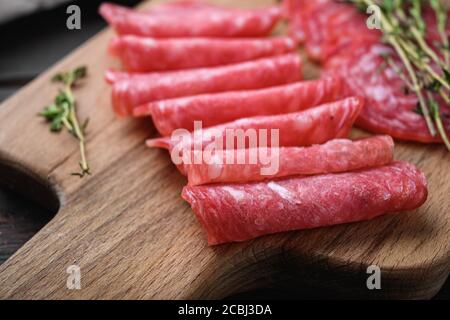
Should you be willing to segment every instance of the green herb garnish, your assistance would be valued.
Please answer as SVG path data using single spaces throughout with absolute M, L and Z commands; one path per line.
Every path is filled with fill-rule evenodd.
M 57 74 L 52 78 L 52 81 L 62 83 L 64 86 L 59 91 L 55 98 L 53 103 L 45 107 L 39 115 L 45 118 L 50 124 L 50 130 L 54 132 L 60 132 L 64 127 L 79 141 L 79 145 L 81 158 L 79 164 L 81 171 L 72 173 L 72 175 L 83 177 L 90 174 L 90 171 L 86 156 L 85 137 L 86 127 L 88 123 L 88 119 L 80 126 L 76 112 L 76 101 L 72 91 L 73 88 L 80 79 L 84 78 L 87 74 L 87 68 L 83 66 L 70 71 Z

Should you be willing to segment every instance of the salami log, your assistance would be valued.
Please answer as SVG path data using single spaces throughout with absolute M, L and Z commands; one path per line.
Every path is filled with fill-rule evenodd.
M 114 55 L 119 57 L 126 69 L 132 72 L 148 72 L 174 70 L 216 66 L 242 62 L 269 56 L 273 56 L 289 52 L 294 50 L 296 45 L 292 39 L 287 37 L 232 39 L 216 38 L 192 38 L 160 39 L 139 37 L 130 35 L 115 38 L 110 42 L 109 51 Z
M 158 130 L 163 135 L 170 135 L 175 129 L 184 128 L 192 131 L 194 127 L 194 121 L 201 121 L 204 127 L 212 126 L 242 118 L 264 115 L 273 115 L 301 111 L 325 103 L 337 100 L 342 97 L 342 83 L 340 79 L 331 77 L 320 80 L 300 82 L 291 84 L 261 89 L 208 94 L 152 102 L 133 109 L 133 115 L 138 116 L 151 115 L 153 122 Z
M 281 8 L 277 7 L 271 7 L 262 9 L 246 10 L 231 9 L 227 10 L 210 8 L 203 10 L 188 10 L 188 18 L 184 15 L 180 14 L 180 10 L 165 10 L 141 12 L 135 11 L 128 8 L 108 3 L 103 3 L 100 7 L 99 12 L 108 23 L 115 29 L 118 34 L 133 34 L 143 36 L 159 38 L 180 37 L 258 37 L 268 35 L 281 17 Z
M 307 177 L 296 177 L 272 181 L 246 184 L 222 184 L 203 186 L 188 186 L 183 189 L 182 196 L 191 206 L 206 231 L 209 245 L 215 245 L 228 242 L 249 240 L 264 235 L 294 230 L 306 229 L 371 219 L 384 214 L 410 210 L 420 207 L 427 199 L 427 184 L 425 176 L 414 165 L 403 162 L 396 162 L 386 166 L 345 173 L 331 174 Z
M 351 97 L 300 112 L 270 116 L 262 116 L 240 119 L 235 121 L 185 134 L 175 134 L 170 137 L 152 139 L 147 141 L 148 147 L 157 147 L 172 150 L 176 147 L 176 152 L 183 152 L 187 150 L 201 150 L 213 144 L 219 149 L 229 149 L 255 147 L 272 147 L 272 130 L 278 130 L 278 146 L 309 146 L 315 144 L 321 144 L 336 138 L 346 138 L 364 103 L 362 99 L 357 97 Z M 259 143 L 261 139 L 259 135 L 265 129 L 266 145 L 259 144 L 255 146 L 249 145 L 250 137 L 256 137 Z
M 224 66 L 209 68 L 204 68 L 172 72 L 165 74 L 133 75 L 121 75 L 120 79 L 113 83 L 112 100 L 114 109 L 119 116 L 129 115 L 134 107 L 150 102 L 164 99 L 208 93 L 222 92 L 236 90 L 247 90 L 267 87 L 294 82 L 301 79 L 301 61 L 299 55 L 295 53 Z
M 335 139 L 324 144 L 306 147 L 260 148 L 250 149 L 226 150 L 217 153 L 210 163 L 191 163 L 184 166 L 184 171 L 188 177 L 189 185 L 198 185 L 214 183 L 241 183 L 264 180 L 297 175 L 311 175 L 343 172 L 386 165 L 393 161 L 394 142 L 390 136 L 377 136 L 369 138 L 353 141 L 345 139 Z

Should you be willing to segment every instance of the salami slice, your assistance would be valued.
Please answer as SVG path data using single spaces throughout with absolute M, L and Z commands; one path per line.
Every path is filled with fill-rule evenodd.
M 324 66 L 324 74 L 343 77 L 348 87 L 347 94 L 358 92 L 366 97 L 366 105 L 356 122 L 357 125 L 373 132 L 388 134 L 398 139 L 416 141 L 425 143 L 440 142 L 440 137 L 434 137 L 430 135 L 423 116 L 417 112 L 418 99 L 415 95 L 405 93 L 403 81 L 392 67 L 386 66 L 383 56 L 392 51 L 388 46 L 378 44 L 357 44 L 351 47 L 351 53 L 334 57 L 328 60 Z M 441 102 L 441 111 L 445 114 L 450 114 L 450 106 Z M 450 135 L 450 120 L 444 118 L 444 126 Z
M 228 10 L 209 8 L 205 14 L 205 10 L 188 10 L 189 17 L 187 20 L 184 15 L 174 14 L 177 11 L 167 11 L 161 10 L 155 13 L 151 11 L 145 12 L 139 12 L 120 6 L 109 3 L 105 3 L 100 6 L 99 12 L 108 23 L 115 29 L 118 34 L 132 34 L 157 38 L 180 37 L 256 37 L 268 35 L 281 17 L 281 8 L 277 7 L 271 7 L 262 9 L 248 10 Z
M 243 118 L 264 115 L 273 115 L 301 111 L 325 103 L 337 100 L 342 97 L 342 84 L 339 78 L 326 78 L 321 80 L 298 82 L 291 84 L 262 89 L 200 95 L 175 99 L 163 100 L 149 103 L 134 109 L 132 113 L 136 116 L 151 115 L 155 126 L 162 135 L 169 135 L 176 129 L 182 128 L 192 131 L 194 127 L 194 121 L 201 121 L 204 128 Z
M 299 55 L 294 53 L 224 66 L 179 71 L 162 74 L 137 75 L 121 76 L 120 80 L 113 82 L 112 99 L 114 109 L 119 116 L 129 115 L 134 107 L 150 102 L 165 99 L 208 93 L 225 92 L 225 91 L 254 89 L 267 87 L 294 82 L 301 79 L 301 61 Z
M 209 245 L 215 245 L 228 242 L 249 240 L 264 235 L 287 231 L 313 228 L 372 219 L 383 214 L 412 210 L 421 206 L 427 199 L 427 184 L 425 176 L 414 165 L 403 162 L 396 162 L 386 166 L 345 173 L 331 174 L 307 177 L 296 177 L 272 181 L 247 184 L 223 184 L 203 186 L 188 186 L 183 189 L 182 196 L 191 206 L 206 231 Z
M 366 23 L 367 18 L 349 5 L 330 0 L 313 1 L 305 0 L 288 0 L 284 2 L 291 17 L 291 21 L 290 32 L 293 37 L 305 43 L 307 52 L 310 58 L 320 61 L 324 61 L 328 58 L 346 49 L 346 45 L 357 42 L 365 42 L 374 43 L 380 41 L 381 34 L 379 30 L 367 28 Z
M 108 68 L 105 72 L 104 78 L 105 80 L 108 84 L 112 84 L 117 81 L 122 80 L 130 79 L 134 76 L 136 76 L 134 73 L 134 75 L 131 73 L 123 71 L 119 71 L 112 68 Z
M 346 137 L 364 104 L 362 99 L 355 97 L 351 97 L 339 101 L 319 106 L 305 111 L 280 115 L 268 116 L 261 116 L 241 119 L 224 124 L 204 129 L 200 132 L 196 131 L 187 135 L 176 135 L 148 140 L 146 145 L 153 147 L 165 148 L 180 154 L 188 149 L 192 151 L 203 149 L 214 144 L 219 149 L 227 149 L 255 147 L 273 147 L 271 137 L 267 138 L 272 129 L 278 130 L 279 137 L 278 146 L 309 146 L 315 144 L 321 144 L 333 139 Z M 259 139 L 259 134 L 264 128 L 267 132 L 265 145 L 249 145 L 249 136 L 255 136 Z M 236 134 L 231 138 L 233 143 L 227 142 L 227 134 Z M 241 136 L 241 146 L 237 136 L 238 132 Z
M 387 46 L 381 44 L 381 33 L 376 30 L 369 30 L 366 24 L 367 16 L 360 13 L 351 5 L 329 0 L 312 1 L 300 0 L 286 0 L 285 4 L 289 9 L 293 28 L 292 33 L 305 42 L 308 54 L 323 63 L 325 75 L 338 76 L 345 80 L 348 95 L 360 94 L 366 98 L 366 105 L 355 124 L 372 132 L 390 135 L 398 139 L 430 143 L 441 142 L 441 138 L 431 136 L 423 116 L 418 113 L 417 106 L 418 100 L 415 95 L 405 93 L 405 84 L 393 67 L 387 64 L 383 56 L 389 54 L 398 65 L 402 65 L 393 51 Z M 436 19 L 432 10 L 424 8 L 423 14 L 427 27 L 427 41 L 432 47 L 439 38 Z M 445 129 L 450 135 L 450 107 L 437 96 L 435 100 L 439 102 Z
M 277 37 L 261 39 L 259 38 L 233 39 L 215 38 L 192 38 L 160 39 L 139 37 L 130 35 L 113 38 L 110 44 L 110 52 L 119 57 L 126 69 L 132 72 L 146 72 L 174 70 L 216 66 L 242 62 L 269 56 L 273 56 L 293 51 L 295 47 L 294 41 L 288 37 Z
M 352 171 L 365 168 L 387 165 L 393 161 L 394 142 L 390 136 L 378 136 L 355 141 L 344 139 L 332 140 L 322 145 L 316 145 L 309 147 L 262 148 L 231 150 L 226 150 L 217 153 L 210 163 L 193 163 L 184 165 L 184 171 L 188 177 L 189 185 L 198 185 L 214 183 L 244 183 L 297 175 L 311 175 Z
M 206 11 L 211 10 L 215 11 L 216 10 L 233 10 L 233 9 L 212 4 L 208 3 L 205 1 L 200 1 L 183 0 L 179 1 L 172 1 L 166 2 L 153 6 L 149 9 L 144 12 L 170 14 L 175 14 L 179 13 L 182 14 L 191 11 L 197 11 L 201 10 Z
M 117 70 L 112 68 L 108 68 L 105 72 L 105 81 L 110 84 L 114 83 L 121 80 L 129 80 L 134 79 L 136 80 L 140 78 L 145 79 L 149 79 L 155 77 L 165 76 L 170 75 L 175 76 L 178 72 L 182 72 L 184 70 L 176 71 L 154 72 L 130 72 Z

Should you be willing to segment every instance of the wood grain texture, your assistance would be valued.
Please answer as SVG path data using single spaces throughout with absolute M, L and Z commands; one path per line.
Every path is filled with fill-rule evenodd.
M 56 216 L 38 233 L 0 267 L 0 298 L 51 299 L 82 299 L 220 298 L 243 291 L 276 285 L 297 286 L 310 284 L 328 286 L 345 296 L 379 298 L 429 298 L 438 292 L 450 272 L 450 196 L 450 156 L 442 146 L 397 143 L 396 158 L 413 162 L 425 172 L 429 180 L 430 196 L 426 204 L 418 210 L 365 222 L 269 236 L 244 243 L 207 247 L 203 232 L 188 204 L 181 199 L 180 192 L 186 182 L 171 163 L 167 152 L 145 148 L 143 141 L 156 133 L 149 120 L 117 120 L 110 107 L 110 89 L 103 80 L 103 70 L 118 63 L 105 55 L 107 43 L 114 33 L 106 29 L 0 106 L 0 162 L 11 170 L 23 172 L 38 182 L 17 184 L 12 178 L 2 178 L 2 182 L 11 184 L 37 199 L 45 197 L 45 190 L 50 190 L 59 196 L 61 207 Z M 56 71 L 70 69 L 81 64 L 88 65 L 89 76 L 77 92 L 80 118 L 91 117 L 87 147 L 93 175 L 82 180 L 70 175 L 78 162 L 78 146 L 68 134 L 50 134 L 48 128 L 35 115 L 55 92 L 56 88 L 48 81 Z M 366 267 L 372 264 L 380 266 L 382 273 L 382 290 L 369 291 L 366 286 Z M 67 290 L 66 285 L 66 267 L 75 263 L 81 267 L 81 290 Z M 244 6 L 269 4 L 269 0 L 247 1 L 229 0 L 221 3 Z M 312 76 L 312 69 L 308 69 L 308 77 Z M 354 135 L 363 134 L 355 129 Z

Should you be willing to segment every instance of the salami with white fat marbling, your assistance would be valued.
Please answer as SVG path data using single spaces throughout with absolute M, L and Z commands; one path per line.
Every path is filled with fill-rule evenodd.
M 414 165 L 404 162 L 396 162 L 386 166 L 345 173 L 331 174 L 307 177 L 297 177 L 256 183 L 238 184 L 223 184 L 199 186 L 188 186 L 183 189 L 182 197 L 189 202 L 207 234 L 208 244 L 213 245 L 230 242 L 243 241 L 269 234 L 288 231 L 314 228 L 371 219 L 384 214 L 416 209 L 423 204 L 427 197 L 427 184 L 425 176 Z
M 246 62 L 217 67 L 193 69 L 164 73 L 136 74 L 138 75 L 120 73 L 113 83 L 112 97 L 113 107 L 117 114 L 121 116 L 130 115 L 134 107 L 150 102 L 165 99 L 209 93 L 213 93 L 237 90 L 245 90 L 262 88 L 295 82 L 301 80 L 302 63 L 298 54 L 292 53 L 268 58 L 264 58 Z
M 177 152 L 182 153 L 186 151 L 202 150 L 212 145 L 219 146 L 215 149 L 224 149 L 247 148 L 251 147 L 249 139 L 245 139 L 244 143 L 239 147 L 236 135 L 232 139 L 232 147 L 227 142 L 227 132 L 236 133 L 240 131 L 245 134 L 250 130 L 248 137 L 253 135 L 258 137 L 261 130 L 266 130 L 269 135 L 273 129 L 278 130 L 277 146 L 309 146 L 315 144 L 321 144 L 336 138 L 347 138 L 352 126 L 364 104 L 364 100 L 357 97 L 351 97 L 345 99 L 315 107 L 304 111 L 279 115 L 246 118 L 196 131 L 178 134 L 170 137 L 164 137 L 147 140 L 147 145 L 151 147 L 164 148 L 172 151 L 175 147 Z M 272 147 L 272 136 L 266 137 L 266 147 Z M 252 147 L 261 147 L 261 145 L 256 145 Z
M 224 9 L 211 7 L 200 10 L 188 10 L 189 18 L 184 15 L 180 8 L 172 7 L 166 7 L 161 10 L 156 9 L 145 12 L 136 11 L 128 8 L 110 3 L 103 3 L 100 7 L 99 12 L 108 23 L 115 29 L 118 34 L 131 34 L 150 37 L 165 38 L 188 37 L 256 37 L 267 36 L 271 32 L 275 25 L 281 19 L 282 9 L 276 6 L 260 9 L 245 10 L 243 9 Z
M 254 38 L 239 38 L 234 39 L 220 38 L 187 38 L 161 39 L 145 37 L 140 37 L 132 35 L 126 35 L 112 39 L 109 46 L 109 51 L 114 55 L 119 57 L 126 70 L 133 72 L 146 72 L 175 70 L 217 66 L 247 61 L 265 57 L 277 55 L 294 51 L 296 48 L 294 41 L 288 37 Z
M 405 84 L 393 66 L 387 63 L 384 57 L 388 54 L 400 67 L 402 64 L 398 57 L 389 46 L 382 44 L 381 31 L 367 28 L 367 16 L 360 12 L 350 4 L 334 0 L 285 0 L 284 4 L 291 18 L 290 24 L 291 35 L 304 43 L 309 56 L 323 64 L 323 74 L 341 77 L 348 85 L 348 94 L 356 94 L 363 95 L 366 99 L 366 105 L 356 122 L 358 126 L 376 133 L 388 134 L 398 139 L 428 143 L 443 142 L 440 137 L 431 135 L 424 119 L 417 108 L 418 100 L 415 94 L 410 93 L 405 90 Z M 426 6 L 422 11 L 427 28 L 426 41 L 432 48 L 439 39 L 435 14 Z M 436 94 L 435 99 L 439 102 L 445 129 L 450 134 L 450 107 Z M 447 34 L 450 35 L 450 28 L 447 28 Z
M 252 149 L 225 150 L 216 154 L 209 163 L 192 163 L 184 165 L 184 171 L 188 178 L 189 185 L 198 185 L 216 183 L 242 183 L 265 180 L 297 175 L 312 175 L 352 171 L 360 169 L 387 165 L 393 161 L 394 142 L 390 136 L 376 136 L 369 138 L 353 141 L 345 139 L 335 139 L 321 145 L 316 145 L 309 147 L 256 148 Z
M 235 91 L 212 94 L 208 94 L 151 102 L 133 109 L 133 116 L 146 116 L 151 115 L 153 122 L 160 133 L 166 136 L 171 134 L 174 130 L 182 128 L 192 131 L 194 127 L 194 121 L 202 121 L 203 127 L 208 127 L 247 117 L 281 114 L 301 111 L 315 106 L 337 100 L 342 97 L 343 85 L 339 78 L 329 78 L 320 80 L 297 82 L 292 84 L 260 89 Z

